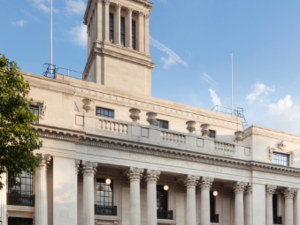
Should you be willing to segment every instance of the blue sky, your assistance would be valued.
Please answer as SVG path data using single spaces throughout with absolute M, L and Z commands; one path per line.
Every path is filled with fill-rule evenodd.
M 150 17 L 151 51 L 153 62 L 157 64 L 152 75 L 152 96 L 187 104 L 211 110 L 216 103 L 230 108 L 230 52 L 234 51 L 234 107 L 243 107 L 248 123 L 300 134 L 300 98 L 299 94 L 300 76 L 300 31 L 299 27 L 300 17 L 299 11 L 300 1 L 258 0 L 249 1 L 231 0 L 153 0 L 154 6 Z M 24 71 L 39 74 L 43 72 L 43 63 L 49 62 L 49 0 L 0 0 L 0 52 L 6 54 L 9 59 L 17 61 Z M 55 9 L 54 18 L 54 63 L 58 66 L 83 71 L 87 58 L 85 27 L 82 22 L 87 0 L 53 0 Z

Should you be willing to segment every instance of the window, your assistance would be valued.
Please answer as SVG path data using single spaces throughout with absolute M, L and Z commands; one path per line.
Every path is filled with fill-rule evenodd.
M 219 216 L 220 215 L 216 214 L 216 196 L 213 195 L 213 191 L 210 191 L 210 214 L 211 220 L 210 218 L 211 223 L 219 223 Z
M 209 135 L 207 135 L 211 138 L 216 138 L 216 131 L 212 130 L 209 130 Z
M 273 152 L 273 164 L 284 166 L 289 166 L 289 155 L 275 152 Z
M 132 21 L 132 48 L 135 49 L 136 49 L 136 22 L 134 21 Z
M 19 218 L 9 217 L 8 220 L 8 225 L 32 225 L 33 223 L 33 219 L 23 218 Z
M 113 43 L 114 41 L 114 31 L 113 33 L 114 25 L 114 16 L 113 14 L 109 14 L 109 24 L 110 22 L 109 26 L 110 32 L 109 30 L 110 38 L 110 42 Z
M 114 110 L 107 109 L 98 107 L 96 109 L 96 115 L 99 116 L 108 118 L 112 118 L 113 120 L 114 116 Z
M 157 210 L 160 211 L 167 211 L 168 209 L 168 191 L 165 191 L 163 187 L 163 186 L 158 185 L 157 188 Z
M 169 128 L 168 123 L 168 121 L 162 120 L 157 119 L 156 126 L 166 129 L 168 129 Z
M 33 114 L 39 116 L 39 107 L 37 106 L 30 105 L 30 109 Z M 38 120 L 34 123 L 38 123 L 39 121 Z
M 123 17 L 121 17 L 121 27 L 120 25 L 121 33 L 120 31 L 121 35 L 121 45 L 124 46 L 125 46 L 125 18 Z
M 273 196 L 273 223 L 276 224 L 282 224 L 282 217 L 279 217 L 278 214 L 278 196 L 279 195 L 275 194 Z

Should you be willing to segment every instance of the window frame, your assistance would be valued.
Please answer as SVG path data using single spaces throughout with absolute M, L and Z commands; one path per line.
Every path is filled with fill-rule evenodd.
M 120 20 L 120 42 L 121 46 L 125 47 L 126 43 L 126 30 L 125 17 L 121 17 Z
M 38 120 L 34 123 L 37 124 L 39 124 L 39 121 L 40 117 L 39 119 L 40 111 L 40 106 L 39 105 L 35 105 L 33 104 L 29 106 L 32 113 L 38 116 Z M 35 111 L 31 110 L 34 108 L 35 108 Z M 37 110 L 37 114 L 36 112 Z
M 96 107 L 96 108 L 95 112 L 96 116 L 102 117 L 110 119 L 114 119 L 115 117 L 115 111 L 116 110 L 102 107 Z M 106 111 L 112 112 L 112 117 L 108 116 L 109 117 L 105 116 L 105 112 L 104 115 L 98 114 L 97 113 L 98 110 L 105 110 L 103 111 L 108 110 Z
M 99 206 L 103 206 L 114 207 L 114 182 L 112 179 L 110 185 L 107 185 L 105 182 L 105 178 L 98 177 L 97 179 L 96 177 L 96 202 L 95 204 Z M 97 194 L 102 191 L 99 191 L 98 188 L 100 185 L 97 184 L 102 183 L 104 184 L 104 188 L 103 193 L 104 191 L 104 196 L 102 196 L 104 200 L 103 204 L 101 204 L 101 194 L 99 197 L 100 199 L 98 202 L 98 196 Z M 106 193 L 105 188 L 106 186 L 110 186 L 111 190 L 112 191 L 108 191 L 108 193 L 112 193 L 111 195 L 111 202 L 105 200 L 107 199 L 105 198 L 110 198 L 109 196 L 106 196 L 105 191 Z M 106 204 L 107 202 L 109 204 Z M 99 203 L 100 201 L 100 204 L 97 203 Z M 111 206 L 110 204 L 111 203 Z
M 113 13 L 109 13 L 109 39 L 111 43 L 114 43 L 114 15 Z
M 209 132 L 208 137 L 216 139 L 217 134 L 216 130 L 213 130 L 209 129 Z M 211 135 L 211 133 L 214 133 L 214 135 Z
M 290 154 L 279 152 L 274 152 L 276 151 L 272 152 L 272 164 L 276 165 L 289 167 L 290 165 Z M 280 157 L 281 156 L 285 156 L 287 160 L 284 161 L 279 159 L 280 158 L 274 159 L 274 156 Z M 286 165 L 282 163 L 279 162 L 286 162 Z
M 163 129 L 169 129 L 169 121 L 160 119 L 156 119 L 157 123 L 156 121 L 155 126 L 159 127 Z M 162 124 L 166 123 L 167 125 L 167 127 L 163 127 L 165 126 Z M 159 124 L 160 122 L 162 125 L 161 127 Z
M 132 32 L 131 30 L 132 34 L 132 44 L 131 42 L 132 46 L 132 49 L 136 50 L 136 21 L 134 20 L 132 20 L 132 25 L 131 23 Z
M 29 196 L 33 196 L 33 178 L 32 174 L 24 172 L 23 171 L 20 177 L 16 177 L 16 181 L 19 182 L 20 185 L 16 185 L 10 186 L 10 183 L 8 186 L 8 193 L 11 194 L 17 194 Z M 10 181 L 10 177 L 13 175 L 8 174 L 8 184 Z M 23 183 L 25 187 L 25 191 L 23 190 L 22 192 L 22 185 Z M 26 186 L 30 186 L 29 191 L 26 190 Z M 29 184 L 27 184 L 26 180 L 30 180 Z M 29 177 L 25 176 L 27 175 L 31 175 Z M 21 187 L 19 189 L 19 191 L 17 187 Z M 24 183 L 21 182 L 24 181 Z M 16 192 L 18 193 L 15 193 Z

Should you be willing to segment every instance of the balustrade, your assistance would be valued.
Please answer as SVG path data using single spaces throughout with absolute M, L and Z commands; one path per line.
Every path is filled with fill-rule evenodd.
M 234 153 L 235 151 L 235 145 L 233 144 L 231 144 L 223 142 L 216 141 L 214 142 L 215 144 L 215 150 L 220 152 L 229 153 Z
M 28 206 L 34 206 L 35 200 L 35 196 L 33 195 L 25 195 L 17 193 L 7 193 L 7 204 L 10 205 Z
M 115 121 L 108 120 L 106 119 L 101 119 L 103 118 L 99 119 L 100 127 L 101 130 L 103 130 L 118 133 L 124 134 L 128 134 L 128 126 L 127 124 Z
M 177 143 L 186 143 L 186 136 L 181 134 L 168 132 L 163 131 L 162 130 L 161 135 L 163 141 L 167 141 Z
M 171 210 L 172 211 L 162 210 L 157 210 L 157 217 L 158 219 L 162 219 L 173 220 L 173 211 Z
M 113 216 L 117 216 L 117 206 L 107 206 L 95 205 L 95 215 L 104 215 Z

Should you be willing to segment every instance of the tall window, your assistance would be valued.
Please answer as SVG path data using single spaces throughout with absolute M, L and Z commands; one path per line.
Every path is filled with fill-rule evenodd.
M 109 31 L 110 37 L 110 42 L 113 43 L 114 41 L 114 31 L 113 33 L 114 25 L 114 16 L 113 14 L 109 14 L 109 24 L 110 22 L 109 26 L 110 32 Z
M 9 188 L 8 192 L 11 193 L 25 195 L 33 195 L 32 186 L 33 188 L 32 181 L 32 176 L 30 173 L 22 172 L 21 176 L 15 178 L 15 183 L 13 177 L 9 176 Z
M 156 126 L 166 129 L 170 128 L 169 127 L 169 125 L 168 121 L 162 120 L 157 119 Z
M 278 214 L 278 196 L 279 195 L 275 194 L 273 196 L 273 223 L 276 224 L 282 224 L 282 217 L 279 217 Z
M 10 217 L 8 219 L 8 225 L 32 225 L 33 223 L 33 219 L 24 218 L 20 218 Z
M 216 214 L 216 196 L 213 195 L 213 191 L 210 191 L 210 217 L 211 217 L 210 221 L 213 223 L 218 223 L 219 221 L 219 216 L 220 215 Z
M 275 152 L 273 152 L 273 160 L 272 158 L 273 164 L 284 166 L 289 166 L 289 155 Z
M 132 21 L 132 48 L 135 49 L 136 49 L 136 22 L 134 21 Z
M 112 110 L 104 108 L 97 107 L 96 110 L 96 116 L 106 117 L 107 118 L 112 118 L 113 120 L 114 116 L 114 110 Z
M 96 196 L 96 204 L 102 206 L 113 206 L 113 182 L 109 185 L 106 184 L 105 179 L 97 179 L 96 189 L 97 187 Z
M 30 105 L 30 109 L 33 114 L 39 116 L 39 107 L 37 106 Z M 34 123 L 38 123 L 39 121 L 38 120 Z
M 125 18 L 123 17 L 121 17 L 121 27 L 120 25 L 121 33 L 120 31 L 121 35 L 121 45 L 124 46 L 125 46 Z
M 168 209 L 168 192 L 164 190 L 163 186 L 158 185 L 157 188 L 157 210 L 160 211 L 167 211 Z

